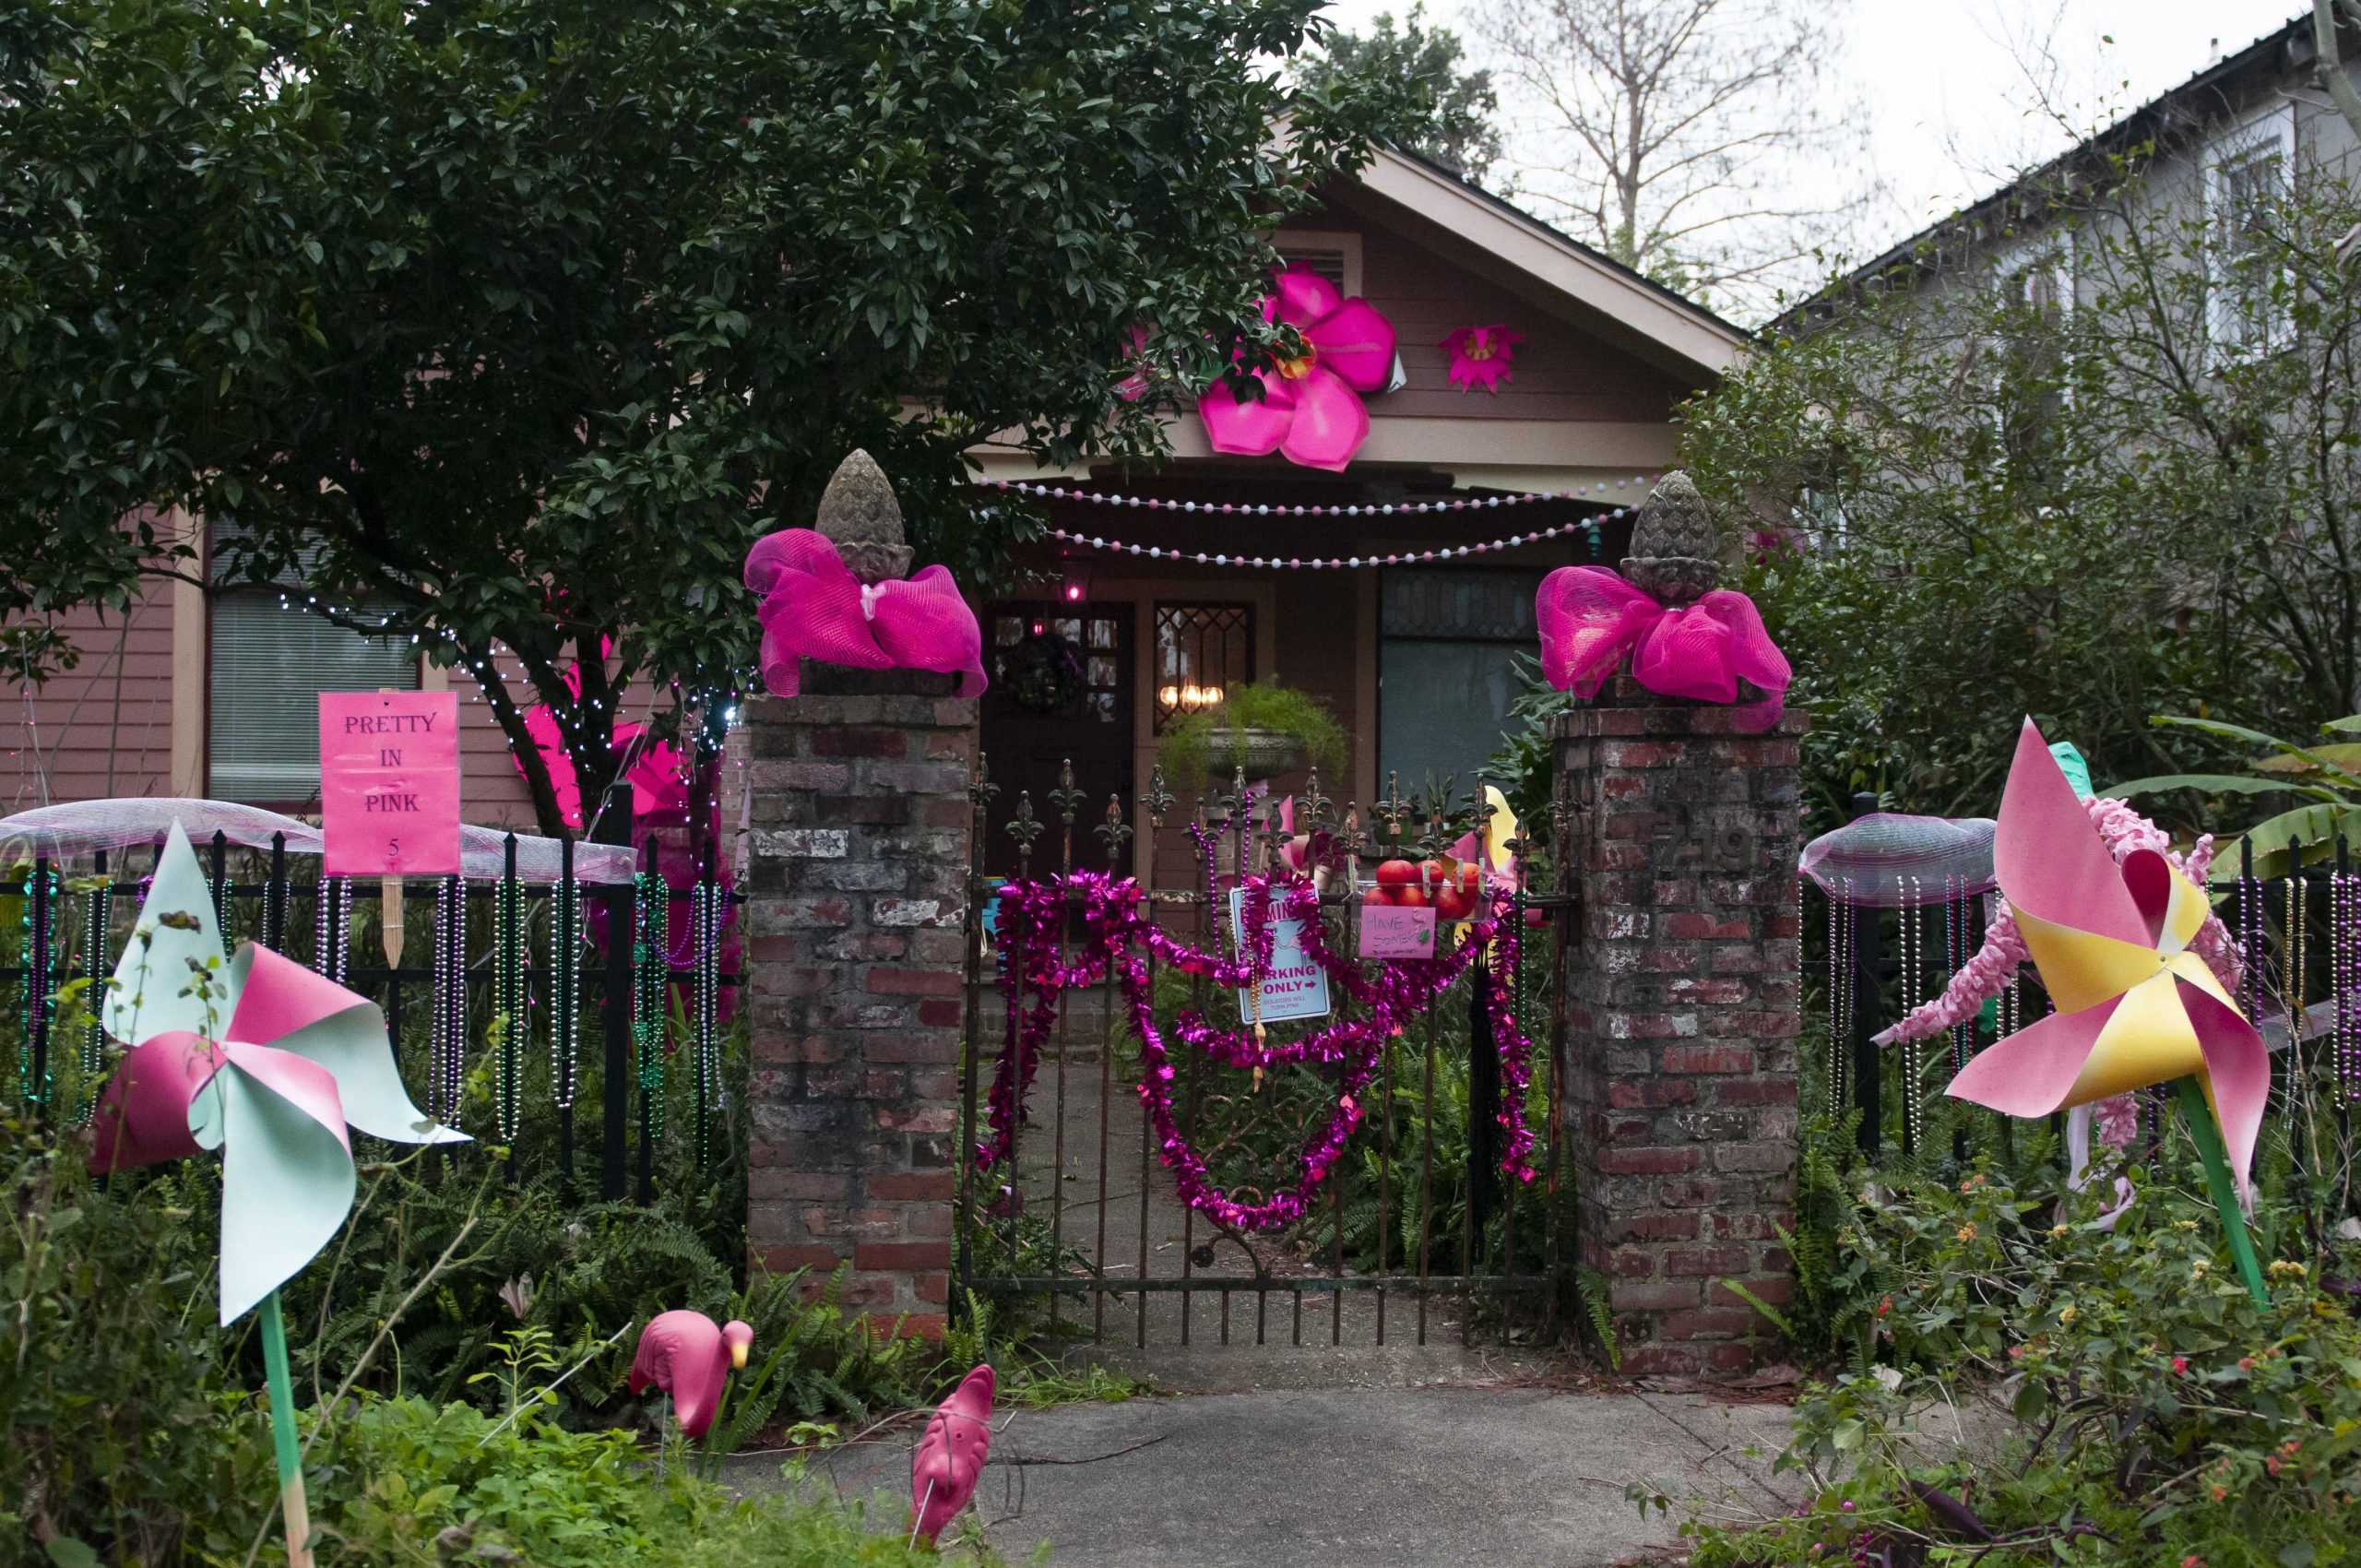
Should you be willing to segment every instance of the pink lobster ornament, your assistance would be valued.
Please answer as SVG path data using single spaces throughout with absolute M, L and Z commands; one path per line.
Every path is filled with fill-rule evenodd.
M 912 1540 L 931 1546 L 972 1499 L 989 1452 L 995 1383 L 993 1369 L 988 1363 L 973 1369 L 931 1418 L 912 1459 Z
M 713 1423 L 730 1372 L 744 1368 L 754 1331 L 739 1319 L 718 1326 L 706 1314 L 686 1309 L 663 1312 L 649 1322 L 638 1340 L 627 1382 L 628 1390 L 635 1395 L 653 1385 L 668 1394 L 681 1431 L 689 1438 L 702 1438 Z

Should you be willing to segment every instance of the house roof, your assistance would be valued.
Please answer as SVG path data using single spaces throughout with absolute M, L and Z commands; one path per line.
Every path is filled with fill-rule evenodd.
M 1752 335 L 1690 299 L 1572 237 L 1428 158 L 1382 147 L 1352 181 L 1359 189 L 1392 206 L 1406 227 L 1436 230 L 1463 243 L 1459 247 L 1516 275 L 1513 280 L 1570 309 L 1566 311 L 1650 360 L 1716 377 L 1738 361 Z
M 2152 140 L 2160 141 L 2214 119 L 2234 103 L 2237 89 L 2262 77 L 2278 77 L 2315 58 L 2312 18 L 2308 11 L 2212 64 L 2055 158 L 1979 199 L 1920 229 L 1776 318 L 1774 327 L 1790 328 L 1824 315 L 1836 301 L 1864 280 L 1904 267 L 1924 267 L 1930 244 L 1949 233 L 1979 232 L 1987 219 L 2007 215 L 2011 203 L 2027 193 L 2047 189 L 2100 159 Z

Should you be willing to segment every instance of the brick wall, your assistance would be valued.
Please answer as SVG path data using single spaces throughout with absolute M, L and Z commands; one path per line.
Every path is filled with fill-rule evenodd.
M 1581 925 L 1568 976 L 1570 1067 L 1564 1106 L 1577 1175 L 1579 1257 L 1606 1278 L 1626 1372 L 1705 1375 L 1747 1367 L 1769 1332 L 1759 1317 L 1716 1281 L 1732 1277 L 1769 1302 L 1787 1300 L 1789 1262 L 1774 1229 L 1791 1221 L 1797 1130 L 1798 751 L 1804 719 L 1792 711 L 1770 735 L 1737 733 L 1734 709 L 1657 698 L 1622 679 L 1594 706 L 1561 716 L 1553 729 L 1560 790 L 1574 813 Z
M 940 1333 L 946 1303 L 954 1208 L 965 912 L 971 826 L 967 787 L 977 744 L 976 703 L 945 698 L 946 678 L 908 672 L 865 672 L 805 664 L 803 695 L 747 705 L 746 839 L 752 1129 L 748 1243 L 753 1257 L 775 1271 L 852 1264 L 845 1303 L 884 1317 L 908 1313 L 912 1332 Z

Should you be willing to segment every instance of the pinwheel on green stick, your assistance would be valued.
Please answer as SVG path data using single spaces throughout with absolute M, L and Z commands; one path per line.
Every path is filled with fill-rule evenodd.
M 357 1181 L 348 1126 L 384 1139 L 421 1145 L 465 1141 L 418 1111 L 400 1082 L 381 1010 L 362 997 L 267 949 L 243 944 L 233 959 L 225 956 L 210 896 L 186 835 L 176 821 L 101 1011 L 106 1032 L 130 1048 L 104 1091 L 96 1114 L 90 1168 L 101 1172 L 166 1161 L 217 1148 L 224 1157 L 218 1289 L 224 1325 L 255 1309 L 263 1340 L 291 1568 L 309 1564 L 307 1520 L 279 1290 L 334 1238 L 350 1214 Z

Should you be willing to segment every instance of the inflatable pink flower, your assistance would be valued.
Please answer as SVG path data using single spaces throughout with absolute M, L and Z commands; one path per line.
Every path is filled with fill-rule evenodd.
M 1361 297 L 1346 298 L 1335 286 L 1300 264 L 1274 271 L 1275 291 L 1263 300 L 1263 318 L 1294 327 L 1303 351 L 1252 373 L 1264 394 L 1259 401 L 1240 400 L 1227 381 L 1217 381 L 1199 399 L 1199 414 L 1213 450 L 1224 454 L 1258 456 L 1278 451 L 1294 464 L 1335 470 L 1346 469 L 1366 439 L 1370 426 L 1361 395 L 1383 390 L 1392 375 L 1396 339 L 1391 321 Z
M 1501 324 L 1457 327 L 1440 342 L 1439 347 L 1451 357 L 1448 375 L 1451 382 L 1468 393 L 1479 387 L 1496 396 L 1499 383 L 1512 379 L 1515 347 L 1525 336 Z

